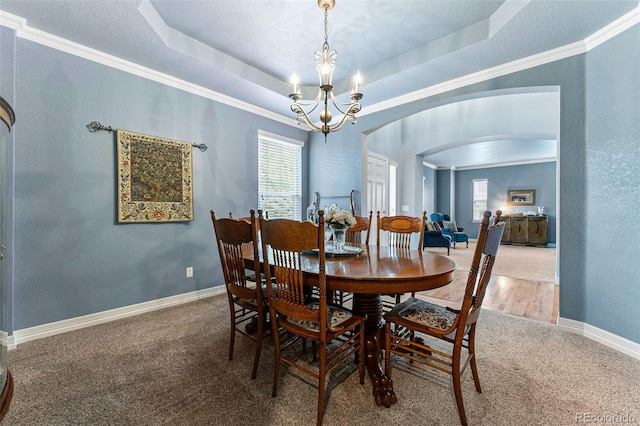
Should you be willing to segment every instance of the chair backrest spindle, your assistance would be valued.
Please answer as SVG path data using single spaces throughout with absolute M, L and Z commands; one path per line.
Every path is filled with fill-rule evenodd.
M 372 211 L 370 211 L 368 217 L 360 216 L 353 216 L 356 220 L 356 224 L 353 226 L 348 228 L 345 235 L 345 242 L 350 245 L 358 245 L 362 244 L 362 237 L 363 231 L 365 234 L 365 239 L 364 244 L 367 245 L 369 244 L 371 222 L 372 218 Z
M 500 221 L 502 212 L 497 209 L 493 225 L 489 225 L 490 211 L 485 211 L 483 215 L 483 219 L 478 236 L 477 244 L 469 273 L 462 306 L 461 310 L 466 317 L 464 322 L 468 325 L 477 321 L 479 315 L 482 302 L 485 295 L 486 289 L 490 280 L 498 249 L 506 223 Z
M 254 269 L 256 276 L 260 277 L 260 264 L 258 252 L 257 231 L 257 222 L 254 209 L 248 219 L 217 218 L 215 211 L 211 209 L 211 215 L 226 285 L 230 292 L 240 298 L 251 298 L 250 294 L 242 289 L 247 289 L 247 280 L 244 257 L 248 253 L 253 253 Z
M 324 243 L 324 213 L 321 209 L 318 213 L 318 225 L 308 222 L 302 222 L 286 219 L 280 219 L 266 220 L 259 210 L 259 217 L 261 234 L 264 269 L 267 282 L 272 282 L 272 286 L 267 286 L 269 302 L 278 313 L 285 315 L 326 324 L 327 323 L 325 262 Z M 307 294 L 305 290 L 302 257 L 303 252 L 313 251 L 317 249 L 319 260 L 319 295 L 320 309 L 316 311 L 309 310 L 306 306 Z M 267 256 L 271 256 L 272 269 L 267 267 L 269 260 Z
M 229 306 L 229 310 L 231 323 L 229 347 L 229 360 L 233 359 L 235 337 L 238 332 L 256 342 L 252 373 L 251 378 L 256 379 L 263 339 L 270 331 L 264 329 L 267 322 L 268 309 L 263 287 L 259 254 L 257 222 L 255 210 L 250 210 L 250 216 L 246 218 L 235 220 L 230 212 L 229 218 L 217 218 L 215 211 L 211 209 L 211 216 L 221 263 Z M 250 270 L 254 272 L 250 275 L 246 275 Z
M 426 211 L 423 210 L 422 217 L 414 217 L 401 215 L 395 216 L 381 216 L 379 211 L 377 212 L 376 241 L 377 246 L 381 246 L 381 232 L 386 232 L 388 239 L 388 245 L 391 247 L 409 249 L 411 248 L 411 241 L 413 233 L 419 235 L 418 239 L 417 250 L 422 252 L 424 231 L 426 216 Z

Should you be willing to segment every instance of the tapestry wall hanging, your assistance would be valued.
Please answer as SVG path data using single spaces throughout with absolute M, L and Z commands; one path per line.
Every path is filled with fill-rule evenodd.
M 194 219 L 192 192 L 192 144 L 178 141 L 120 130 L 117 130 L 118 190 L 118 222 L 126 223 L 143 222 L 166 222 L 189 221 Z

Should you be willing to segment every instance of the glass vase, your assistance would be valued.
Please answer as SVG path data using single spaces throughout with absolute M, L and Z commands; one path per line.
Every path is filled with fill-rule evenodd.
M 333 239 L 334 251 L 339 253 L 344 251 L 346 231 L 348 227 L 346 224 L 332 223 L 329 226 L 332 231 Z

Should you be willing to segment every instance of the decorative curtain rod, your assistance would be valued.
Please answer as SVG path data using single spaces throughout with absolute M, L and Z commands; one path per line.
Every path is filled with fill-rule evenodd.
M 99 122 L 95 121 L 91 122 L 87 126 L 90 132 L 94 132 L 101 131 L 101 130 L 106 131 L 110 133 L 116 130 L 109 126 L 108 127 L 104 126 Z M 198 145 L 199 144 L 194 144 L 192 143 L 191 145 L 196 148 L 203 152 L 207 150 L 208 149 L 207 145 L 203 143 Z

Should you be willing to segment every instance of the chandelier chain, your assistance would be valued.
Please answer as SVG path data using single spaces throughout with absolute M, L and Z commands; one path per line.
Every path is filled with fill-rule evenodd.
M 328 44 L 328 9 L 329 8 L 325 7 L 324 16 L 324 34 L 325 44 Z

